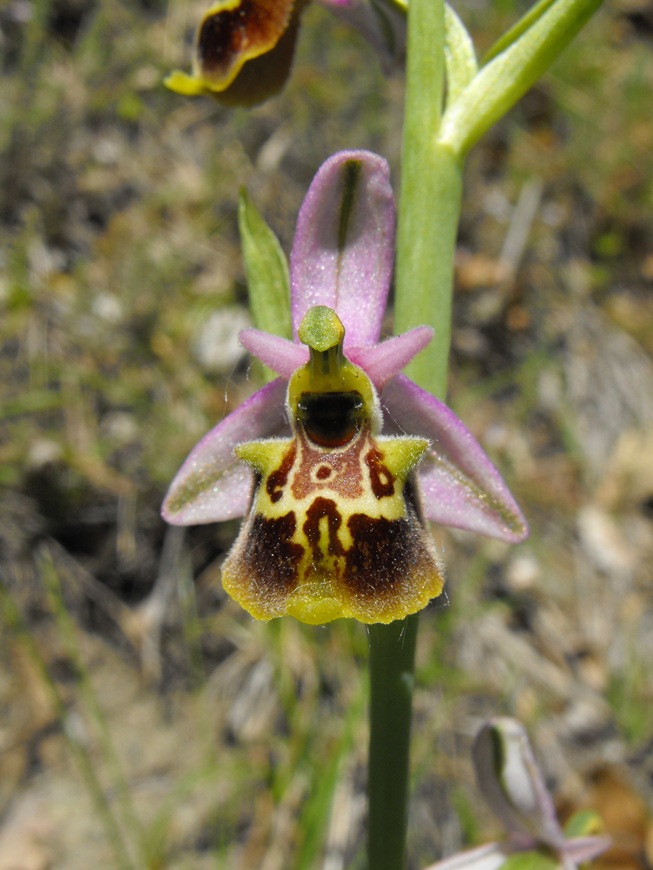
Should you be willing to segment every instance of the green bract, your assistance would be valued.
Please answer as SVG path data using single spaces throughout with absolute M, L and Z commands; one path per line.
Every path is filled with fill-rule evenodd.
M 489 52 L 485 62 L 472 78 L 468 77 L 472 68 L 468 46 L 461 31 L 462 25 L 450 14 L 447 18 L 447 73 L 450 84 L 454 85 L 450 90 L 438 137 L 439 142 L 451 148 L 454 153 L 462 157 L 498 119 L 502 117 L 533 84 L 542 76 L 601 4 L 602 0 L 541 0 L 538 4 L 500 40 Z M 461 88 L 459 83 L 467 78 L 468 84 Z

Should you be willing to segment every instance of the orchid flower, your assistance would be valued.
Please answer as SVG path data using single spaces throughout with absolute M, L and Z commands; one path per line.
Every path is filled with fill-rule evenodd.
M 593 813 L 581 813 L 571 818 L 569 826 L 584 836 L 569 836 L 559 825 L 552 799 L 522 724 L 514 719 L 504 717 L 491 720 L 484 724 L 474 743 L 472 755 L 479 787 L 489 805 L 502 822 L 508 834 L 506 841 L 482 846 L 433 864 L 425 870 L 497 870 L 501 868 L 516 870 L 572 870 L 603 852 L 610 845 L 607 836 L 586 835 L 598 827 L 598 819 Z
M 527 536 L 526 522 L 501 477 L 472 435 L 447 406 L 401 374 L 401 369 L 432 340 L 432 329 L 423 326 L 379 342 L 393 268 L 395 210 L 387 162 L 370 152 L 352 151 L 335 154 L 319 169 L 300 210 L 290 263 L 292 340 L 253 329 L 242 330 L 239 338 L 246 349 L 279 375 L 218 424 L 193 449 L 171 485 L 161 512 L 168 522 L 185 526 L 247 516 L 223 569 L 223 585 L 252 615 L 263 620 L 287 614 L 313 624 L 351 616 L 365 623 L 390 622 L 420 610 L 443 589 L 442 568 L 424 521 L 465 529 L 514 543 Z
M 289 76 L 301 15 L 310 0 L 216 0 L 204 15 L 197 30 L 191 75 L 176 70 L 166 78 L 165 83 L 171 90 L 189 96 L 208 94 L 225 105 L 253 106 L 281 91 Z M 395 0 L 381 0 L 375 4 L 367 0 L 318 0 L 355 27 L 380 51 L 383 60 L 399 56 L 405 40 L 405 10 L 396 6 Z

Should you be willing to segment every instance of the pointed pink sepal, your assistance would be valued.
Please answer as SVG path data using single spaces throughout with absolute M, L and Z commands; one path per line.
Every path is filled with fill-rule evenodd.
M 382 401 L 386 411 L 386 427 L 427 438 L 432 442 L 430 451 L 420 465 L 418 475 L 425 516 L 437 524 L 468 530 L 512 543 L 522 541 L 528 534 L 527 523 L 501 476 L 471 433 L 448 407 L 403 375 L 398 375 L 384 387 Z
M 297 369 L 307 363 L 309 358 L 308 348 L 278 336 L 252 328 L 246 328 L 239 333 L 239 341 L 247 351 L 287 381 Z
M 169 523 L 177 525 L 192 525 L 223 521 L 244 516 L 248 510 L 253 479 L 251 470 L 243 463 L 236 460 L 233 452 L 235 445 L 242 442 L 289 433 L 285 409 L 286 382 L 281 377 L 256 392 L 242 405 L 227 416 L 194 447 L 171 484 L 162 507 L 162 516 Z

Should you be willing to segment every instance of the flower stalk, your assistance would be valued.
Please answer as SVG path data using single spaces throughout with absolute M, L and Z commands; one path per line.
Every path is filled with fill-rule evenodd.
M 443 0 L 411 0 L 408 18 L 408 36 L 401 180 L 397 241 L 395 313 L 395 332 L 400 333 L 418 324 L 430 325 L 436 332 L 436 338 L 428 354 L 420 354 L 406 370 L 420 386 L 442 399 L 446 391 L 450 340 L 453 275 L 453 259 L 462 193 L 462 168 L 455 154 L 438 143 L 444 93 L 445 57 L 445 5 Z
M 445 5 L 443 0 L 411 0 L 408 22 L 408 43 L 402 157 L 402 171 L 398 221 L 394 328 L 397 335 L 419 324 L 430 325 L 437 334 L 428 354 L 418 354 L 406 369 L 418 385 L 442 399 L 446 392 L 450 343 L 454 252 L 462 192 L 462 170 L 453 153 L 437 144 L 443 100 L 445 65 Z M 419 616 L 415 613 L 396 623 L 369 627 L 370 660 L 370 708 L 368 860 L 369 870 L 404 870 L 409 794 L 410 741 L 415 658 Z
M 419 324 L 433 327 L 436 339 L 428 351 L 418 354 L 405 369 L 414 382 L 442 400 L 446 396 L 451 335 L 454 255 L 462 196 L 462 174 L 465 155 L 481 136 L 537 80 L 599 6 L 602 0 L 542 0 L 494 47 L 480 70 L 469 35 L 455 13 L 440 0 L 395 0 L 408 11 L 408 31 L 401 189 L 398 218 L 395 308 L 395 332 L 399 334 Z M 375 626 L 370 635 L 371 722 L 369 792 L 370 809 L 369 870 L 403 870 L 406 855 L 395 844 L 405 834 L 407 802 L 408 773 L 411 706 L 405 695 L 411 691 L 418 616 L 408 615 L 399 626 Z
M 377 624 L 368 627 L 370 651 L 370 734 L 368 787 L 369 803 L 368 834 L 368 870 L 399 870 L 405 865 L 405 848 L 408 814 L 409 774 L 409 756 L 415 653 L 419 616 L 415 614 L 387 625 Z

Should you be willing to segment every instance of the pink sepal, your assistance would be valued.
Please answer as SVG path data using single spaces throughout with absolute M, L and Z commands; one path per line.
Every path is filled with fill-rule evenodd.
M 428 438 L 431 442 L 431 449 L 419 467 L 419 480 L 426 517 L 436 523 L 472 531 L 512 543 L 522 541 L 529 534 L 526 521 L 499 473 L 471 433 L 446 405 L 402 375 L 398 375 L 385 386 L 382 395 L 382 403 L 386 411 L 387 428 Z
M 342 151 L 328 159 L 317 172 L 300 210 L 290 262 L 291 282 L 291 312 L 295 334 L 307 311 L 313 306 L 324 305 L 336 310 L 346 330 L 345 347 L 372 345 L 379 339 L 393 269 L 395 209 L 387 162 L 376 154 L 364 151 Z
M 290 433 L 285 410 L 286 381 L 279 378 L 257 391 L 242 405 L 228 415 L 193 448 L 174 479 L 162 507 L 162 516 L 167 522 L 177 525 L 192 525 L 223 521 L 244 516 L 248 510 L 253 478 L 251 470 L 242 462 L 236 460 L 233 451 L 237 443 Z

